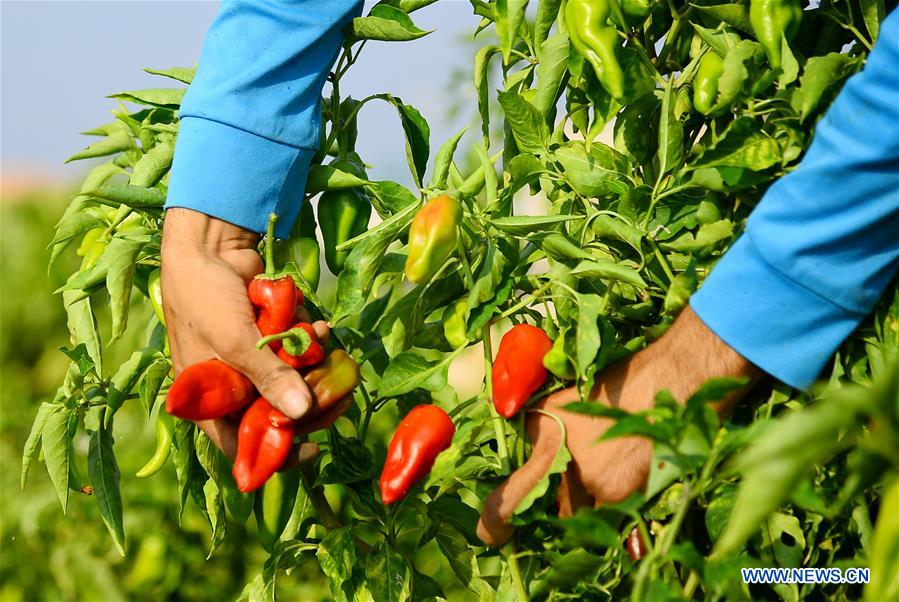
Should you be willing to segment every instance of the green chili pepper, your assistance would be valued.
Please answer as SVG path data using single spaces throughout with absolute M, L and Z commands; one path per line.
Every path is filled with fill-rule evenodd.
M 154 453 L 144 466 L 135 475 L 140 478 L 146 478 L 154 475 L 160 471 L 165 464 L 170 454 L 172 442 L 172 430 L 165 412 L 159 411 L 155 425 L 156 448 Z
M 163 307 L 163 303 L 161 285 L 161 272 L 158 267 L 149 274 L 147 287 L 149 299 L 153 310 L 160 323 L 164 326 L 166 325 Z
M 105 229 L 101 228 L 93 228 L 85 234 L 76 252 L 78 255 L 83 257 L 81 268 L 82 272 L 94 266 L 103 254 L 109 241 L 104 237 Z
M 285 472 L 278 472 L 271 476 L 262 488 L 256 495 L 254 509 L 260 541 L 265 549 L 269 552 L 279 540 L 290 518 L 299 488 L 300 478 L 300 471 L 296 469 Z
M 467 334 L 467 325 L 466 321 L 468 312 L 467 299 L 461 299 L 445 309 L 442 318 L 445 337 L 452 347 L 456 349 L 467 344 L 469 340 Z
M 720 77 L 723 72 L 723 59 L 715 52 L 710 50 L 701 58 L 693 84 L 694 97 L 693 102 L 694 108 L 704 115 L 710 115 L 716 103 L 718 92 L 718 85 Z
M 788 43 L 797 32 L 802 15 L 802 7 L 799 0 L 750 0 L 750 23 L 757 39 L 763 47 L 771 66 L 776 69 L 781 67 L 783 50 L 782 46 L 784 38 Z
M 371 205 L 367 197 L 356 188 L 325 191 L 321 196 L 318 206 L 318 219 L 324 245 L 326 262 L 331 272 L 337 275 L 342 271 L 349 251 L 336 251 L 337 246 L 361 234 L 367 229 L 371 211 Z M 361 167 L 350 161 L 340 160 L 332 163 L 331 166 L 364 179 L 365 174 Z
M 650 0 L 619 0 L 619 3 L 623 12 L 627 15 L 638 17 L 645 17 L 651 12 L 651 4 Z
M 543 363 L 544 367 L 557 377 L 563 380 L 573 380 L 576 376 L 576 372 L 573 364 L 565 349 L 565 344 L 566 334 L 568 329 L 563 329 L 553 343 L 552 347 L 546 354 L 543 359 Z
M 621 98 L 624 93 L 624 75 L 617 56 L 619 41 L 617 30 L 608 23 L 610 8 L 608 0 L 568 0 L 564 15 L 571 42 L 575 49 L 590 62 L 599 81 L 609 94 L 615 98 Z

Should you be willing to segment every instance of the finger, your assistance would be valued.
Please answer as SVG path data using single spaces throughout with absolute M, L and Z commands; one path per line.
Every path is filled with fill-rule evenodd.
M 322 345 L 326 344 L 329 338 L 330 332 L 330 326 L 326 321 L 320 320 L 313 323 L 312 322 L 312 326 L 317 338 Z
M 256 351 L 251 345 L 250 350 L 238 358 L 222 358 L 249 378 L 263 397 L 273 406 L 289 417 L 296 420 L 304 416 L 313 406 L 311 392 L 301 375 L 282 361 L 267 347 Z
M 284 464 L 279 470 L 281 473 L 287 471 L 299 465 L 313 461 L 321 451 L 317 443 L 311 442 L 304 442 L 297 445 L 293 446 Z
M 561 518 L 567 518 L 572 516 L 582 507 L 590 507 L 594 506 L 594 500 L 585 487 L 579 473 L 578 469 L 573 462 L 563 475 L 557 491 L 558 515 Z
M 304 322 L 308 323 L 312 322 L 312 318 L 308 311 L 305 307 L 301 305 L 297 305 L 295 309 L 294 317 L 296 322 Z
M 225 419 L 216 419 L 196 422 L 197 424 L 217 447 L 232 461 L 233 461 L 237 453 L 238 429 L 238 424 Z
M 530 458 L 521 468 L 516 471 L 488 497 L 477 526 L 477 535 L 487 546 L 502 546 L 511 536 L 515 528 L 509 524 L 509 519 L 517 506 L 533 489 L 547 473 L 562 442 L 561 430 L 554 418 L 538 413 L 533 413 L 528 416 L 528 431 L 534 444 L 533 450 Z
M 342 416 L 352 403 L 352 395 L 348 395 L 343 398 L 336 404 L 320 415 L 315 417 L 298 422 L 295 427 L 296 434 L 302 435 L 325 429 L 329 427 L 341 416 Z

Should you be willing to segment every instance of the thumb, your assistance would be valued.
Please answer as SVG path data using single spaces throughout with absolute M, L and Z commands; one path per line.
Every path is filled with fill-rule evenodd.
M 501 546 L 510 538 L 514 530 L 509 521 L 516 507 L 533 489 L 547 473 L 562 442 L 561 428 L 553 418 L 544 414 L 535 412 L 529 414 L 527 423 L 529 435 L 534 444 L 531 456 L 527 462 L 513 474 L 488 497 L 477 526 L 477 535 L 487 546 Z
M 312 407 L 312 395 L 305 381 L 299 373 L 279 359 L 267 346 L 260 350 L 253 349 L 237 358 L 224 359 L 248 377 L 256 387 L 259 392 L 270 404 L 290 418 L 295 420 L 304 416 Z

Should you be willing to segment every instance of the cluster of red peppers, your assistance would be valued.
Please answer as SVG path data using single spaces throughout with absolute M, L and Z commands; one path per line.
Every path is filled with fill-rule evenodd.
M 233 469 L 233 474 L 239 489 L 244 492 L 256 490 L 284 465 L 293 444 L 296 423 L 259 396 L 252 382 L 240 372 L 217 359 L 211 359 L 186 367 L 175 379 L 166 397 L 166 411 L 179 418 L 195 421 L 233 417 L 243 410 L 238 433 L 238 447 Z M 327 357 L 310 324 L 296 320 L 297 310 L 303 306 L 304 296 L 290 275 L 275 274 L 272 254 L 274 217 L 270 222 L 266 251 L 266 273 L 258 275 L 248 286 L 248 297 L 256 312 L 256 324 L 262 336 L 257 347 L 269 346 L 288 365 L 302 373 L 313 395 L 313 408 L 304 419 L 311 419 L 324 413 L 352 391 L 359 382 L 359 368 L 352 356 L 341 350 L 334 350 Z

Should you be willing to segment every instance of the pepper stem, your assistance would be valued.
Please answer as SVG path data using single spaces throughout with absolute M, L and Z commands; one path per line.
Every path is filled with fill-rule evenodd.
M 266 276 L 275 276 L 274 247 L 274 229 L 275 223 L 278 218 L 276 213 L 270 213 L 266 235 L 266 239 L 264 243 L 265 263 L 265 272 Z
M 298 353 L 294 353 L 287 349 L 291 355 L 296 355 L 304 352 L 312 342 L 311 338 L 305 330 L 301 328 L 292 328 L 292 329 L 279 333 L 266 336 L 259 339 L 256 344 L 256 349 L 261 349 L 272 341 L 279 340 L 291 340 L 297 345 Z

